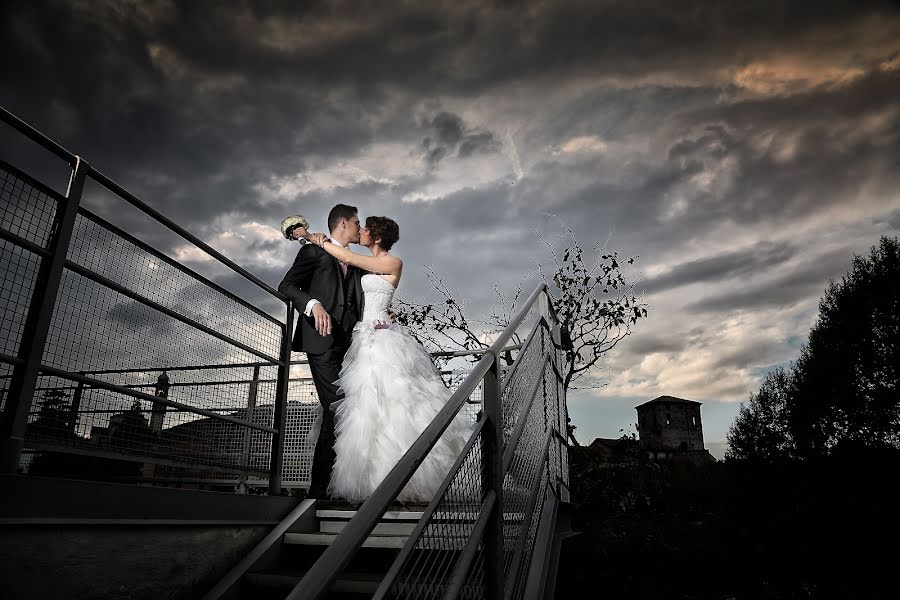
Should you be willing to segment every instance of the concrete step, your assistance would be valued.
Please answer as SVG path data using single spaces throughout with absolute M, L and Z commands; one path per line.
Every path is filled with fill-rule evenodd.
M 284 538 L 284 544 L 293 544 L 313 546 L 328 546 L 332 544 L 336 538 L 336 534 L 326 533 L 285 533 Z M 387 548 L 398 549 L 402 548 L 409 536 L 385 535 L 370 535 L 368 539 L 364 541 L 362 547 L 367 548 Z
M 423 515 L 423 510 L 388 510 L 382 518 L 382 521 L 418 521 Z M 315 511 L 318 519 L 348 520 L 355 516 L 357 512 L 356 510 L 342 509 L 319 508 Z
M 376 525 L 371 535 L 380 535 L 409 536 L 412 532 L 416 525 L 416 522 L 383 522 Z M 324 533 L 336 534 L 343 530 L 349 521 L 343 520 L 321 520 L 319 532 Z
M 425 512 L 421 510 L 393 510 L 385 513 L 381 521 L 419 521 Z M 346 509 L 341 509 L 319 508 L 316 512 L 317 518 L 331 520 L 348 520 L 354 517 L 357 511 Z M 458 512 L 452 512 L 440 511 L 438 515 L 450 516 L 442 520 L 467 521 L 475 522 L 478 516 L 476 512 L 461 510 Z M 520 512 L 506 512 L 504 515 L 506 521 L 515 520 L 522 520 L 524 514 Z
M 335 580 L 330 588 L 331 592 L 355 594 L 374 594 L 383 578 L 383 574 L 363 573 L 344 573 Z M 299 583 L 304 573 L 263 572 L 247 573 L 244 580 L 248 585 L 285 590 L 291 590 Z

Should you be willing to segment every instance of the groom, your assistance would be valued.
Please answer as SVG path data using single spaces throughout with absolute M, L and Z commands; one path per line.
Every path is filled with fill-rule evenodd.
M 308 498 L 325 498 L 335 459 L 334 445 L 335 435 L 334 413 L 329 407 L 339 396 L 335 382 L 338 378 L 344 355 L 349 347 L 353 328 L 362 316 L 363 297 L 360 279 L 363 273 L 360 269 L 340 262 L 315 244 L 305 244 L 298 253 L 292 266 L 278 286 L 278 290 L 290 298 L 302 314 L 297 325 L 292 346 L 292 350 L 306 352 L 310 369 L 323 411 L 321 427 L 314 453 Z M 331 209 L 327 220 L 331 241 L 345 247 L 352 243 L 359 243 L 360 221 L 355 207 L 339 204 Z

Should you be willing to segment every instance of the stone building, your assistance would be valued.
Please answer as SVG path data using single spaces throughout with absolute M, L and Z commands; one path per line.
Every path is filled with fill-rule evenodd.
M 650 457 L 657 459 L 681 458 L 696 462 L 714 460 L 704 446 L 700 407 L 702 403 L 669 396 L 661 396 L 636 407 L 638 415 L 638 431 L 641 448 L 647 451 Z

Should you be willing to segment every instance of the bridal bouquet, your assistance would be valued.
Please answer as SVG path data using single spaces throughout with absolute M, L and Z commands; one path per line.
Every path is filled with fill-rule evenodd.
M 281 221 L 280 228 L 282 233 L 287 240 L 294 240 L 293 233 L 295 229 L 300 228 L 309 229 L 309 222 L 303 215 L 293 215 L 285 218 Z M 308 243 L 307 242 L 306 238 L 299 238 L 296 240 L 302 244 Z

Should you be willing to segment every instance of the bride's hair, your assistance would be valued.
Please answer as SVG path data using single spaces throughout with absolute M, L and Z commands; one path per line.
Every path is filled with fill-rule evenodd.
M 390 250 L 394 243 L 399 240 L 399 227 L 397 223 L 391 219 L 386 217 L 370 216 L 366 218 L 366 228 L 373 240 L 379 240 L 379 246 L 385 250 Z

